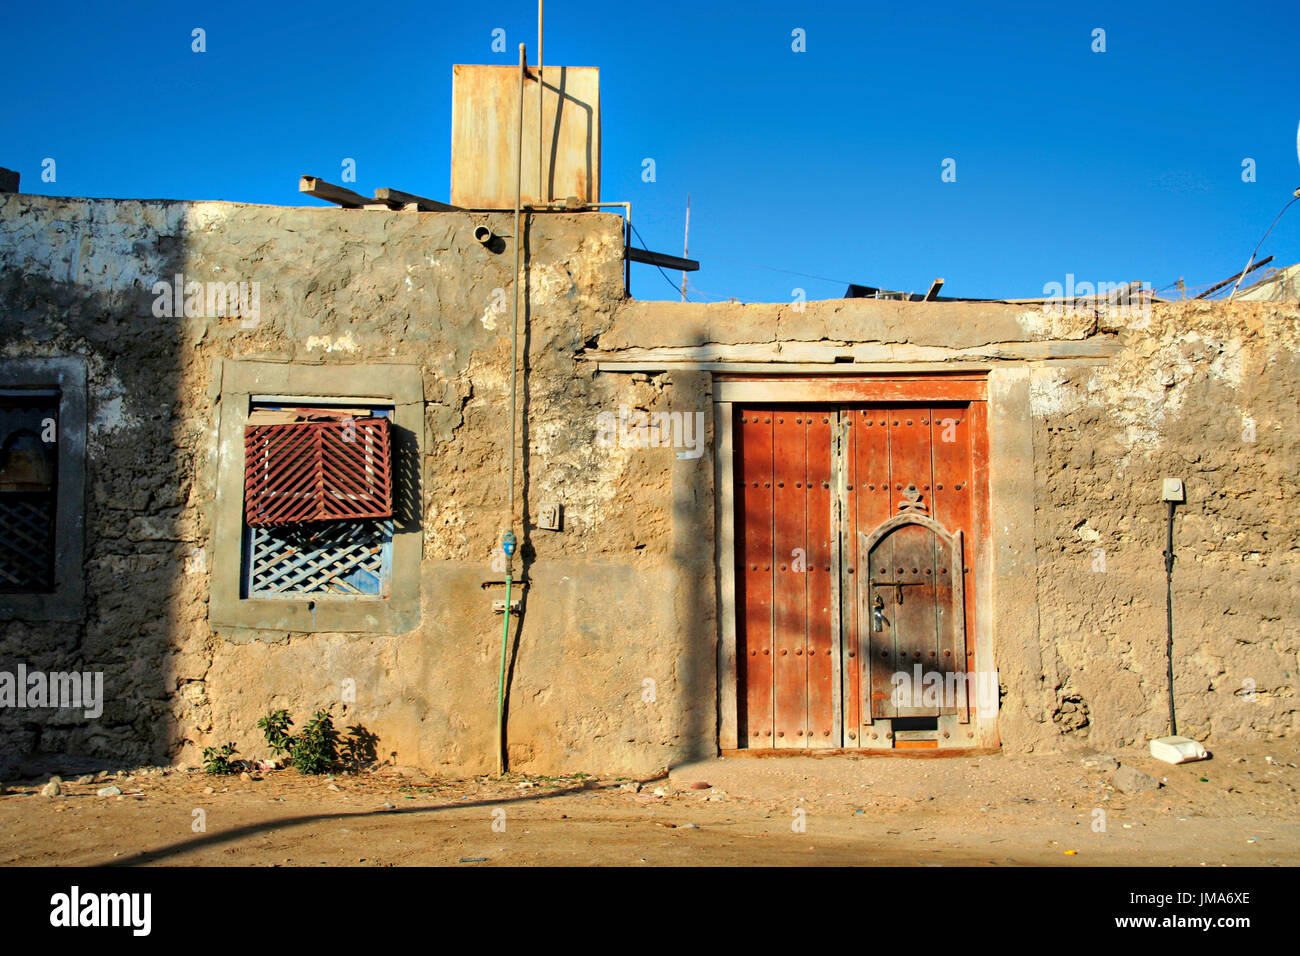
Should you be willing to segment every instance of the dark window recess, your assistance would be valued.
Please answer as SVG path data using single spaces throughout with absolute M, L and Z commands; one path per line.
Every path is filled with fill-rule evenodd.
M 48 593 L 54 590 L 55 523 L 57 498 L 58 430 L 59 393 L 49 390 L 0 393 L 0 593 Z
M 391 407 L 354 408 L 322 403 L 307 408 L 254 404 L 245 436 L 245 506 L 242 595 L 246 599 L 388 597 L 391 575 L 393 526 L 391 430 Z
M 896 740 L 936 740 L 938 729 L 938 717 L 924 717 L 894 718 L 892 725 Z

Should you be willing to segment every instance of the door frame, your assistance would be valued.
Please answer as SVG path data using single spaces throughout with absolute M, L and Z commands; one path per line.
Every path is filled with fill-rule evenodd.
M 975 472 L 979 474 L 981 449 L 987 449 L 982 490 L 975 503 L 979 539 L 970 541 L 975 554 L 975 672 L 997 675 L 993 634 L 1003 617 L 1023 613 L 1023 601 L 1006 601 L 1003 615 L 998 598 L 1023 585 L 1020 574 L 1004 575 L 1026 551 L 1032 556 L 1032 496 L 1028 499 L 1026 523 L 1024 492 L 1032 492 L 1032 467 L 1026 476 L 1024 464 L 1033 462 L 1027 410 L 1027 375 L 1005 376 L 992 369 L 965 369 L 949 373 L 933 371 L 804 375 L 713 373 L 715 457 L 715 550 L 719 632 L 717 662 L 718 747 L 721 752 L 740 752 L 738 702 L 734 426 L 734 405 L 769 402 L 837 405 L 870 402 L 966 401 L 981 404 L 983 436 L 974 441 Z M 972 706 L 971 719 L 957 739 L 940 742 L 940 750 L 994 749 L 999 746 L 997 725 L 1000 706 L 986 712 Z M 993 520 L 1015 522 L 1007 526 L 994 549 Z M 843 480 L 833 500 L 837 509 L 843 506 Z M 996 507 L 1005 500 L 1018 500 L 1018 507 L 1009 509 Z M 837 730 L 842 734 L 842 697 L 837 712 Z M 810 755 L 829 751 L 808 749 Z M 1014 413 L 1024 404 L 1023 417 Z M 843 745 L 838 750 L 862 750 Z M 1022 617 L 1017 631 L 1026 627 Z

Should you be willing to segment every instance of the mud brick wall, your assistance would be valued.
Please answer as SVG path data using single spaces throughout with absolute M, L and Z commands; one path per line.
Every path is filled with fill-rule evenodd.
M 1035 371 L 1032 387 L 1039 601 L 1045 690 L 1038 713 L 1065 735 L 1101 746 L 1143 745 L 1147 738 L 1164 733 L 1167 719 L 1165 576 L 1166 507 L 1159 499 L 1161 476 L 1183 478 L 1187 501 L 1176 509 L 1173 597 L 1175 701 L 1179 732 L 1202 739 L 1293 736 L 1300 728 L 1300 566 L 1298 486 L 1300 435 L 1295 426 L 1300 408 L 1300 307 L 1296 304 L 1190 303 L 1157 308 L 1149 322 L 1125 322 L 1112 329 L 1124 348 L 1106 367 Z
M 993 546 L 1001 550 L 1009 533 L 1026 537 L 1030 546 L 1002 564 L 1000 599 L 1014 601 L 993 636 L 1003 697 L 997 731 L 1007 750 L 1140 746 L 1168 730 L 1164 552 L 1167 516 L 1160 494 L 1163 477 L 1183 478 L 1188 499 L 1175 514 L 1174 665 L 1178 730 L 1199 739 L 1294 735 L 1300 728 L 1300 506 L 1296 506 L 1300 463 L 1300 303 L 1186 303 L 1093 310 L 984 303 L 933 304 L 851 300 L 787 305 L 627 303 L 598 345 L 607 362 L 767 363 L 771 371 L 847 359 L 876 371 L 980 367 L 988 369 L 1005 430 L 1027 428 L 1022 454 L 1006 483 L 1024 501 L 994 501 L 994 514 L 1012 504 L 1028 528 L 995 523 Z
M 12 766 L 40 753 L 70 753 L 129 761 L 196 760 L 200 747 L 233 739 L 246 756 L 263 753 L 256 718 L 281 705 L 300 719 L 331 703 L 340 727 L 359 724 L 378 736 L 382 759 L 468 773 L 493 768 L 499 617 L 491 612 L 491 557 L 505 523 L 512 249 L 484 248 L 471 234 L 482 223 L 509 242 L 513 217 L 262 207 L 235 204 L 58 199 L 13 194 L 0 199 L 0 356 L 83 356 L 89 369 L 85 620 L 77 625 L 0 621 L 0 667 L 104 670 L 106 704 L 97 722 L 68 711 L 0 711 L 6 758 Z M 526 236 L 529 326 L 522 416 L 529 442 L 521 488 L 533 519 L 539 500 L 564 504 L 563 532 L 518 529 L 529 585 L 512 682 L 512 759 L 517 769 L 660 767 L 710 745 L 714 719 L 694 702 L 712 695 L 712 597 L 682 562 L 697 560 L 698 537 L 674 531 L 674 523 L 712 522 L 711 499 L 673 511 L 671 449 L 600 449 L 594 441 L 597 414 L 619 404 L 667 402 L 662 386 L 603 379 L 573 355 L 605 325 L 623 297 L 622 228 L 616 215 L 536 216 Z M 220 360 L 235 358 L 332 366 L 384 363 L 419 365 L 425 404 L 420 624 L 406 634 L 253 632 L 209 627 L 206 598 L 214 555 L 211 546 Z M 188 281 L 259 282 L 259 319 L 251 328 L 243 317 L 157 317 L 153 286 L 178 274 Z M 354 682 L 356 703 L 340 705 L 342 681 Z M 691 466 L 711 480 L 707 457 Z
M 70 711 L 0 710 L 6 772 L 45 752 L 124 761 L 197 761 L 201 747 L 233 740 L 247 757 L 265 754 L 256 718 L 283 706 L 301 720 L 321 706 L 377 735 L 380 758 L 436 771 L 475 773 L 493 769 L 500 616 L 491 612 L 492 555 L 505 523 L 512 216 L 263 207 L 238 204 L 65 199 L 0 195 L 0 358 L 82 356 L 88 369 L 85 614 L 79 623 L 0 620 L 0 669 L 103 670 L 106 709 L 96 721 Z M 608 214 L 534 216 L 525 235 L 528 324 L 522 343 L 521 555 L 528 582 L 511 679 L 511 763 L 519 771 L 641 773 L 715 751 L 717 736 L 712 377 L 689 363 L 853 363 L 879 370 L 974 365 L 988 369 L 1006 421 L 1025 431 L 1013 507 L 1025 546 L 1004 558 L 1011 627 L 993 635 L 1004 695 L 998 727 L 1003 747 L 1015 751 L 1136 744 L 1164 730 L 1164 516 L 1159 479 L 1183 477 L 1189 495 L 1176 524 L 1175 661 L 1180 730 L 1198 738 L 1296 733 L 1297 617 L 1297 305 L 1200 303 L 1159 307 L 1146 318 L 1048 316 L 1024 306 L 847 301 L 758 306 L 649 303 L 624 300 L 621 220 Z M 353 365 L 416 365 L 423 388 L 418 625 L 403 633 L 316 632 L 212 626 L 209 603 L 213 542 L 223 363 L 236 359 L 337 369 L 342 384 Z M 620 409 L 704 413 L 707 443 L 702 457 L 597 441 L 600 416 Z M 259 282 L 258 318 L 156 315 L 155 282 Z M 540 503 L 563 504 L 563 531 L 534 528 Z M 597 372 L 597 361 L 643 362 L 646 372 Z M 479 223 L 503 238 L 491 249 L 472 239 Z M 344 680 L 356 687 L 354 704 L 339 699 Z

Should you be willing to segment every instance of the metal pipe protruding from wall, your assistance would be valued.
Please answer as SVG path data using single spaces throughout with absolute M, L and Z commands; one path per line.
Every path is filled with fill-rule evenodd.
M 473 233 L 474 239 L 483 245 L 488 246 L 493 240 L 496 237 L 489 227 L 482 225 L 475 227 Z

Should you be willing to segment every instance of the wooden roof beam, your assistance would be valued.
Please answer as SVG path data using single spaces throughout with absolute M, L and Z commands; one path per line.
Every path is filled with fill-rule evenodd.
M 317 177 L 305 175 L 300 178 L 299 191 L 304 194 L 336 204 L 343 208 L 357 209 L 374 204 L 375 200 L 338 185 L 327 182 Z
M 457 206 L 430 199 L 419 195 L 385 187 L 376 189 L 374 193 L 375 199 L 398 207 L 414 203 L 420 211 L 462 211 L 462 207 Z

